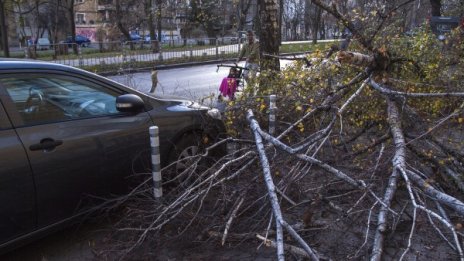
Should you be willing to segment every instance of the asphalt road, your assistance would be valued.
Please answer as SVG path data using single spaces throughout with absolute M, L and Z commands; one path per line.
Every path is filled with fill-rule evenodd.
M 207 65 L 203 65 L 165 70 L 158 70 L 158 85 L 154 94 L 165 95 L 173 95 L 188 98 L 194 100 L 198 100 L 205 96 L 213 94 L 218 94 L 218 90 L 222 79 L 228 75 L 228 68 L 221 67 L 216 73 L 217 68 L 217 64 L 211 64 Z M 109 78 L 128 86 L 143 92 L 149 92 L 151 87 L 151 72 L 141 72 L 132 74 L 111 76 Z
M 222 79 L 228 75 L 229 68 L 225 67 L 217 67 L 217 64 L 210 64 L 206 65 L 202 65 L 163 70 L 158 70 L 158 85 L 155 91 L 155 94 L 164 95 L 171 95 L 188 98 L 192 100 L 199 101 L 206 96 L 218 97 L 219 91 L 219 87 Z M 140 91 L 143 92 L 149 92 L 151 87 L 151 72 L 141 72 L 132 74 L 109 76 L 108 78 Z M 281 60 L 281 67 L 284 67 L 291 62 L 287 60 Z M 244 66 L 244 62 L 240 62 L 238 66 Z M 232 65 L 233 63 L 229 62 L 224 64 Z

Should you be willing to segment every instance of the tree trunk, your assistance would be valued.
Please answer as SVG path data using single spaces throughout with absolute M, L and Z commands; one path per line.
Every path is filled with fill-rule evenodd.
M 315 18 L 313 19 L 312 42 L 314 44 L 318 43 L 317 42 L 318 36 L 318 33 L 320 25 L 322 13 L 322 9 L 316 6 L 315 7 L 316 9 L 315 14 Z
M 244 26 L 246 23 L 247 22 L 246 19 L 248 15 L 251 4 L 251 0 L 240 0 L 239 5 L 238 12 L 239 10 L 238 18 L 239 16 L 238 31 L 242 31 L 244 30 Z
M 324 21 L 325 20 L 320 20 L 319 26 L 320 24 L 319 32 L 320 30 L 320 37 L 321 35 L 320 39 L 322 40 L 325 40 L 326 38 L 326 27 Z
M 280 70 L 280 64 L 279 59 L 271 57 L 265 57 L 261 54 L 279 55 L 279 45 L 278 36 L 279 32 L 278 23 L 278 6 L 276 0 L 260 0 L 259 3 L 260 33 L 260 37 L 261 69 L 264 70 L 269 69 L 276 70 Z
M 279 45 L 283 44 L 282 43 L 282 26 L 283 14 L 284 2 L 283 0 L 279 0 L 279 25 L 278 32 L 279 30 L 278 37 Z
M 311 0 L 305 0 L 304 13 L 304 35 L 303 39 L 309 39 L 309 35 L 311 27 L 311 18 L 310 14 Z
M 0 25 L 1 41 L 2 47 L 4 54 L 5 57 L 10 57 L 9 49 L 8 36 L 8 29 L 6 23 L 6 18 L 5 3 L 4 1 L 0 1 Z
M 151 48 L 153 52 L 158 52 L 159 50 L 159 46 L 156 37 L 155 27 L 154 23 L 155 19 L 154 20 L 155 14 L 155 9 L 154 0 L 146 0 L 146 12 L 148 19 L 147 24 L 148 22 L 148 27 L 149 31 Z
M 75 20 L 74 13 L 74 0 L 67 0 L 66 3 L 67 3 L 67 7 L 70 25 L 70 31 L 72 39 L 75 40 L 76 32 Z M 74 54 L 78 55 L 78 49 L 76 44 L 73 44 L 73 50 Z
M 129 32 L 124 26 L 122 21 L 123 17 L 123 13 L 122 13 L 120 0 L 116 0 L 115 2 L 116 16 L 116 20 L 117 26 L 120 31 L 129 42 L 130 44 L 130 49 L 133 50 L 134 48 L 133 42 L 131 40 L 130 34 Z
M 53 32 L 53 43 L 58 44 L 58 34 L 59 20 L 59 16 L 58 16 L 60 9 L 61 4 L 61 0 L 56 0 L 58 1 L 54 2 L 55 6 L 54 23 L 52 28 Z M 54 51 L 53 58 L 56 59 L 59 54 L 62 54 L 60 53 L 62 46 L 63 45 L 55 45 L 53 49 L 54 49 Z
M 434 16 L 441 16 L 441 0 L 430 0 L 431 8 L 431 15 Z
M 162 8 L 162 0 L 157 0 L 157 21 L 158 39 L 159 43 L 161 43 L 162 39 L 162 14 L 161 16 Z

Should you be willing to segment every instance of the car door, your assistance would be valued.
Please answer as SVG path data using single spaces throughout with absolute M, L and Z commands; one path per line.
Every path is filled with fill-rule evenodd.
M 36 216 L 35 193 L 32 175 L 26 153 L 15 131 L 12 127 L 0 99 L 0 232 L 0 246 L 7 241 L 27 233 L 35 229 L 36 225 Z M 0 88 L 0 98 L 4 96 Z
M 125 184 L 123 178 L 131 174 L 133 161 L 144 151 L 149 152 L 149 141 L 148 128 L 152 123 L 147 113 L 127 114 L 117 111 L 115 104 L 116 97 L 124 92 L 99 82 L 85 79 L 78 75 L 47 73 L 24 73 L 18 74 L 0 75 L 0 82 L 6 89 L 12 101 L 7 109 L 16 113 L 12 120 L 20 139 L 27 151 L 35 181 L 37 194 L 38 222 L 39 227 L 54 223 L 74 215 L 99 202 L 111 192 L 120 192 Z

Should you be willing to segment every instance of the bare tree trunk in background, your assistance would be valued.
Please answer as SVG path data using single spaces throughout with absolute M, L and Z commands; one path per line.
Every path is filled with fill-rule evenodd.
M 319 27 L 320 27 L 322 13 L 322 9 L 316 6 L 315 7 L 315 17 L 313 17 L 312 22 L 313 20 L 312 27 L 312 43 L 315 44 L 317 43 Z
M 431 8 L 431 15 L 434 16 L 441 16 L 441 0 L 430 0 Z
M 6 22 L 6 16 L 5 5 L 5 1 L 0 1 L 0 26 L 1 42 L 1 46 L 3 50 L 5 58 L 6 57 L 10 57 L 9 49 L 8 36 L 8 30 Z
M 278 37 L 279 45 L 283 44 L 282 43 L 282 26 L 283 14 L 284 2 L 283 0 L 279 0 L 279 25 L 278 32 L 279 30 Z
M 247 22 L 246 19 L 248 15 L 248 13 L 250 9 L 251 4 L 251 0 L 240 0 L 238 8 L 239 9 L 238 12 L 239 12 L 238 17 L 238 31 L 240 31 L 244 30 L 244 26 Z
M 269 54 L 277 56 L 279 53 L 279 43 L 278 12 L 277 14 L 278 9 L 277 0 L 258 0 L 259 5 L 258 8 L 259 9 L 260 33 L 260 54 Z M 275 70 L 280 70 L 280 63 L 278 58 L 265 56 L 261 55 L 261 69 L 264 70 L 268 69 Z
M 40 32 L 40 14 L 39 10 L 40 4 L 40 0 L 36 0 L 34 1 L 35 7 L 34 5 L 35 15 L 36 26 L 37 28 L 36 33 L 36 37 L 35 41 L 36 41 L 33 46 L 34 52 L 34 59 L 36 59 L 37 44 L 38 38 L 40 38 L 41 33 Z M 72 20 L 74 20 L 74 17 L 72 17 Z M 77 55 L 77 50 L 76 53 Z
M 58 34 L 59 20 L 59 16 L 58 16 L 61 4 L 61 0 L 57 0 L 54 2 L 55 6 L 54 23 L 54 24 L 52 28 L 53 32 L 53 41 L 55 44 L 58 43 Z M 54 55 L 53 53 L 54 59 L 56 59 L 59 51 L 62 46 L 60 45 L 55 45 L 54 50 Z
M 123 13 L 122 13 L 120 0 L 115 0 L 116 21 L 117 25 L 117 26 L 120 31 L 129 42 L 130 44 L 130 49 L 133 50 L 134 48 L 133 42 L 131 40 L 129 31 L 125 28 L 122 22 L 123 17 Z
M 411 16 L 409 17 L 411 17 L 410 28 L 411 29 L 415 28 L 417 24 L 416 21 L 417 14 L 418 10 L 418 4 L 414 2 L 412 3 L 413 7 L 413 8 L 411 12 Z
M 162 9 L 162 0 L 157 0 L 157 24 L 158 38 L 158 42 L 161 43 L 162 39 L 162 22 L 161 24 L 162 17 L 162 13 L 161 15 Z
M 309 39 L 309 35 L 311 27 L 311 6 L 311 0 L 305 0 L 304 13 L 304 34 L 305 34 L 303 39 Z
M 153 52 L 157 52 L 158 50 L 158 46 L 157 44 L 155 35 L 156 35 L 155 31 L 154 20 L 154 5 L 153 1 L 155 0 L 146 0 L 145 4 L 146 8 L 145 13 L 146 11 L 146 15 L 148 18 L 148 22 L 147 20 L 148 25 L 149 33 L 150 34 L 151 46 Z
M 320 36 L 321 41 L 322 40 L 325 40 L 326 38 L 326 28 L 325 23 L 323 19 L 320 19 L 319 28 L 321 38 Z
M 66 8 L 68 12 L 68 17 L 70 24 L 70 32 L 72 39 L 75 39 L 76 34 L 76 30 L 74 12 L 74 0 L 66 0 Z M 73 44 L 73 50 L 74 54 L 78 54 L 77 44 Z

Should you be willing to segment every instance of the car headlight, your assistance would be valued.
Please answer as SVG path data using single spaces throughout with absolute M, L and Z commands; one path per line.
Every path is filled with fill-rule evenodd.
M 218 120 L 221 120 L 222 117 L 220 111 L 218 109 L 214 108 L 207 110 L 207 114 L 211 117 Z

